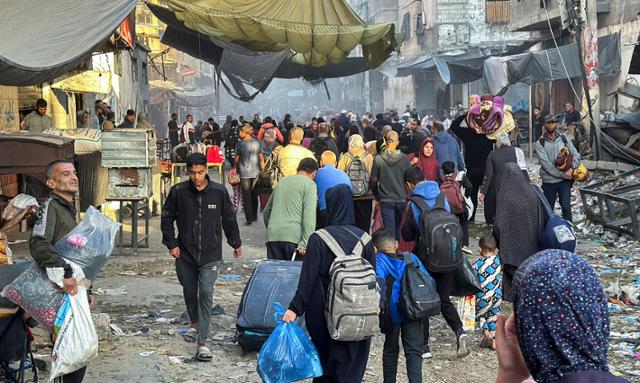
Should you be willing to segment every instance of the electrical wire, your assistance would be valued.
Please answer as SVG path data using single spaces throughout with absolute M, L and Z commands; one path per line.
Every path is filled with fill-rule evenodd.
M 555 47 L 558 53 L 562 65 L 566 75 L 566 79 L 568 80 L 572 90 L 576 98 L 577 99 L 581 99 L 572 83 L 571 79 L 562 54 L 559 49 L 555 35 L 551 25 L 550 18 L 547 7 L 547 0 L 543 0 L 542 2 L 544 6 L 547 22 L 552 39 Z M 551 74 L 551 66 L 549 69 Z

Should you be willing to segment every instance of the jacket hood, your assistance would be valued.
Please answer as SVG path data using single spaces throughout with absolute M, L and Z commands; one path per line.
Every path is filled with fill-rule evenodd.
M 382 154 L 381 155 L 382 159 L 388 164 L 390 165 L 394 165 L 402 159 L 404 155 L 403 153 L 398 151 L 394 152 L 388 152 L 388 151 Z
M 456 140 L 449 133 L 445 132 L 439 132 L 439 133 L 433 136 L 432 139 L 433 141 L 438 143 L 441 144 L 445 144 L 451 141 L 452 140 Z
M 411 196 L 419 196 L 427 200 L 432 200 L 437 198 L 440 193 L 440 189 L 438 183 L 434 181 L 423 181 L 416 185 L 416 186 L 411 192 Z

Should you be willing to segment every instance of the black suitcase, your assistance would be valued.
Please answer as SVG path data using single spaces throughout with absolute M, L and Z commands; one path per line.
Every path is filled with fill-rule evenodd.
M 302 261 L 264 261 L 258 263 L 244 290 L 238 310 L 236 325 L 238 343 L 244 352 L 259 351 L 277 324 L 274 318 L 274 303 L 279 302 L 286 309 L 295 295 L 302 266 Z M 298 318 L 297 323 L 303 327 L 303 318 Z

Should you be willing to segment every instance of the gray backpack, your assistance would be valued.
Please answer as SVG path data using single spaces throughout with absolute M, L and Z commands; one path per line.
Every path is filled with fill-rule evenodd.
M 360 341 L 371 337 L 379 331 L 379 321 L 378 314 L 380 302 L 380 294 L 377 284 L 375 268 L 361 256 L 365 246 L 371 241 L 371 237 L 366 233 L 359 237 L 349 229 L 344 229 L 359 240 L 348 256 L 328 231 L 322 229 L 315 232 L 336 256 L 329 269 L 329 290 L 326 297 L 325 316 L 329 332 L 332 339 L 340 341 Z
M 353 196 L 363 196 L 369 193 L 369 183 L 370 177 L 369 173 L 362 160 L 359 156 L 355 156 L 347 152 L 346 154 L 351 160 L 350 164 L 347 167 L 346 172 L 351 182 L 352 186 L 352 192 Z

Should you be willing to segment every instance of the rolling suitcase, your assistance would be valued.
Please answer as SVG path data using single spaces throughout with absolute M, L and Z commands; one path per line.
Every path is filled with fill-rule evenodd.
M 289 305 L 295 294 L 302 266 L 302 261 L 273 261 L 269 260 L 258 263 L 244 290 L 238 310 L 236 325 L 237 330 L 236 337 L 238 343 L 244 352 L 258 351 L 262 346 L 276 326 L 276 322 L 274 318 L 274 302 L 280 302 L 285 309 Z M 297 323 L 303 328 L 303 319 L 298 318 Z

